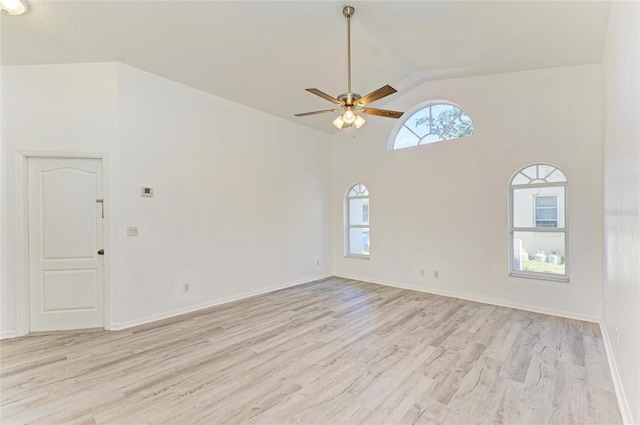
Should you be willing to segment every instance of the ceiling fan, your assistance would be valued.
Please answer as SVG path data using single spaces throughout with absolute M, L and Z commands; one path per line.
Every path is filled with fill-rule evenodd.
M 343 8 L 343 14 L 347 19 L 347 32 L 348 74 L 348 91 L 335 98 L 315 88 L 306 89 L 307 91 L 325 99 L 340 106 L 332 109 L 295 114 L 298 117 L 341 111 L 341 114 L 333 121 L 333 125 L 340 129 L 354 126 L 359 129 L 367 121 L 358 114 L 359 113 L 398 119 L 403 115 L 403 112 L 364 107 L 375 101 L 397 92 L 393 87 L 386 85 L 362 97 L 358 94 L 351 91 L 351 53 L 350 20 L 356 9 L 350 5 Z

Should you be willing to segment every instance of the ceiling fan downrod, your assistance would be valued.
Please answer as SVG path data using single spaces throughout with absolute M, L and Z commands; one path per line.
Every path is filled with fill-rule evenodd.
M 355 12 L 355 8 L 351 6 L 345 6 L 343 9 L 343 14 L 347 19 L 347 45 L 348 67 L 348 93 L 352 93 L 351 86 L 351 48 L 350 25 L 350 20 L 352 16 L 353 16 Z

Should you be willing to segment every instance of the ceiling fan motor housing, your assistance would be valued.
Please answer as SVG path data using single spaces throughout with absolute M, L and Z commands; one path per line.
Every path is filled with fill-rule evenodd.
M 362 97 L 358 94 L 354 93 L 345 93 L 340 95 L 336 98 L 340 101 L 343 102 L 345 106 L 354 106 L 355 102 L 357 102 Z

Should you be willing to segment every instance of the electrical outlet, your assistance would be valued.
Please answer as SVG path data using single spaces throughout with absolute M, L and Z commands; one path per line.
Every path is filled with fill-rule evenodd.
M 439 273 L 438 271 L 434 271 L 434 278 L 439 278 Z
M 421 276 L 425 276 L 425 269 L 423 268 L 420 269 L 420 274 Z
M 187 282 L 183 284 L 183 292 L 185 292 L 185 293 L 190 291 L 190 283 Z
M 127 236 L 138 236 L 138 227 L 136 226 L 134 227 L 127 227 Z

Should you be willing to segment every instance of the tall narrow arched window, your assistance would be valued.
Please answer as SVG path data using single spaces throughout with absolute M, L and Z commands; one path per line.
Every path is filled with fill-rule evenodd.
M 405 113 L 401 120 L 397 122 L 390 136 L 388 150 L 395 150 L 447 140 L 460 138 L 473 135 L 474 131 L 472 120 L 468 114 L 459 106 L 450 102 L 431 100 L 417 105 Z
M 363 184 L 359 183 L 352 186 L 347 192 L 345 203 L 345 255 L 349 257 L 363 258 L 365 259 L 369 258 L 370 242 L 370 234 L 369 219 L 370 215 L 369 202 L 369 192 Z
M 510 275 L 515 276 L 564 281 L 568 281 L 567 224 L 566 216 L 567 198 L 567 178 L 561 170 L 551 164 L 535 164 L 524 167 L 514 174 L 510 182 L 509 223 L 510 245 L 509 253 L 510 263 Z

